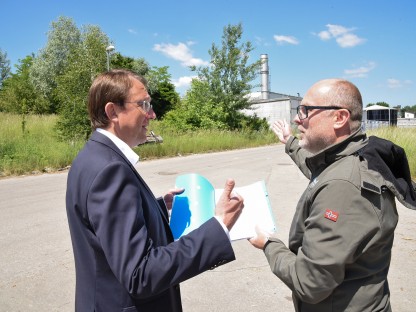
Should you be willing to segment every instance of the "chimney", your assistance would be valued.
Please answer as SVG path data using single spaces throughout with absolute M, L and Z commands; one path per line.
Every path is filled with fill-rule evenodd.
M 261 57 L 261 72 L 260 70 L 261 78 L 261 97 L 264 101 L 265 100 L 269 99 L 269 74 L 268 59 L 268 55 L 266 54 L 262 54 Z

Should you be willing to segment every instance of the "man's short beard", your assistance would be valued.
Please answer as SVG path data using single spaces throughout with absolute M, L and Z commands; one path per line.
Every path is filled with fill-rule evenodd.
M 333 144 L 328 137 L 319 137 L 314 139 L 316 140 L 311 144 L 310 140 L 305 140 L 305 138 L 299 140 L 299 146 L 303 148 L 307 151 L 313 154 L 317 154 L 328 147 Z

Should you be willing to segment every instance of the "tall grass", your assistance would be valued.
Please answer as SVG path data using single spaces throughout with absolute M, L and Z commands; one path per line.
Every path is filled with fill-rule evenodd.
M 383 127 L 381 128 L 375 129 L 367 131 L 367 134 L 377 136 L 391 141 L 396 144 L 400 146 L 405 150 L 408 160 L 412 178 L 415 180 L 416 178 L 416 146 L 415 142 L 416 132 L 416 128 L 409 128 L 387 127 Z
M 155 121 L 151 126 L 153 131 L 163 138 L 163 144 L 146 144 L 138 146 L 135 150 L 139 154 L 141 159 L 148 159 L 166 157 L 171 157 L 175 156 L 229 150 L 241 148 L 253 147 L 275 143 L 277 140 L 270 130 L 258 131 L 237 131 L 205 130 L 182 132 L 172 129 L 168 129 L 161 127 L 159 122 Z
M 36 116 L 30 115 L 24 118 L 22 116 L 0 113 L 0 177 L 53 171 L 68 167 L 85 142 L 81 141 L 75 142 L 62 142 L 57 139 L 54 129 L 58 116 Z M 163 144 L 155 143 L 144 144 L 135 148 L 141 159 L 150 159 L 227 150 L 265 145 L 274 143 L 277 141 L 273 133 L 268 130 L 255 132 L 239 131 L 234 132 L 217 130 L 206 131 L 179 132 L 172 129 L 164 128 L 162 122 L 154 121 L 150 125 L 152 130 L 163 138 Z M 413 140 L 416 135 L 416 128 L 404 128 L 390 127 L 368 131 L 368 135 L 375 135 L 390 140 L 405 149 L 408 159 L 412 177 L 416 179 L 416 145 Z
M 27 116 L 23 120 L 22 116 L 0 113 L 0 177 L 15 175 L 20 175 L 54 171 L 69 166 L 85 142 L 81 141 L 75 142 L 64 142 L 58 141 L 54 129 L 58 116 Z M 164 139 L 162 144 L 154 143 L 145 144 L 135 148 L 141 159 L 150 159 L 216 151 L 229 150 L 239 148 L 252 147 L 275 143 L 276 139 L 271 131 L 255 132 L 204 131 L 199 131 L 183 133 L 170 129 L 164 129 L 159 121 L 152 121 L 151 126 L 153 131 Z
M 57 141 L 54 130 L 57 117 L 52 115 L 44 116 L 39 116 L 29 115 L 22 119 L 22 116 L 0 113 L 0 176 L 18 175 L 57 170 L 59 168 L 63 168 L 69 165 L 83 143 L 79 142 L 72 144 Z

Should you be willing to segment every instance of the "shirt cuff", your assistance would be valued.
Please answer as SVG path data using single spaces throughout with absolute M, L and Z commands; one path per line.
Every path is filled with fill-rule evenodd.
M 269 237 L 265 238 L 267 239 L 263 247 L 263 251 L 265 251 L 267 246 L 269 245 L 270 242 L 271 244 L 271 239 L 270 241 Z
M 219 222 L 227 236 L 230 241 L 231 241 L 230 238 L 229 231 L 227 227 L 225 225 L 222 220 L 219 216 L 214 216 L 217 221 Z

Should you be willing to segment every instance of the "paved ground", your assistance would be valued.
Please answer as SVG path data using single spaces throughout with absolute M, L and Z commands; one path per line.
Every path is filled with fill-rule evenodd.
M 5 179 L 0 180 L 0 311 L 74 311 L 74 264 L 66 217 L 64 201 L 67 173 L 53 174 Z M 180 174 L 196 172 L 205 176 L 219 189 L 227 177 L 234 177 L 240 187 L 262 179 L 266 181 L 279 235 L 286 242 L 296 202 L 308 182 L 284 153 L 283 144 L 260 148 L 141 162 L 137 168 L 157 196 L 174 186 L 175 177 Z M 237 260 L 182 283 L 181 288 L 185 312 L 244 311 L 293 311 L 290 292 L 284 284 L 272 274 L 261 251 L 253 248 L 246 240 L 233 242 Z M 416 274 L 416 212 L 397 205 L 400 217 L 394 244 L 392 264 L 389 276 L 394 311 L 409 312 L 416 310 L 416 284 L 413 279 Z

